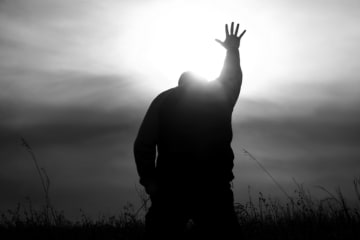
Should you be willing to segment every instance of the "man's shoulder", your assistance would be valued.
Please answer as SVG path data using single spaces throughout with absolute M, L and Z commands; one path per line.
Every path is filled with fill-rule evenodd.
M 166 98 L 171 95 L 175 94 L 176 90 L 177 92 L 177 87 L 173 87 L 175 88 L 171 88 L 162 92 L 158 95 L 156 96 L 152 102 L 153 107 L 154 106 L 158 106 L 161 105 L 162 102 L 165 101 Z
M 157 96 L 159 97 L 163 97 L 168 95 L 172 93 L 177 91 L 178 87 L 173 87 L 175 88 L 171 88 L 162 92 Z
M 166 98 L 166 97 L 175 93 L 176 92 L 178 88 L 176 87 L 172 88 L 171 88 L 162 92 L 158 95 L 155 97 L 154 101 L 161 101 Z

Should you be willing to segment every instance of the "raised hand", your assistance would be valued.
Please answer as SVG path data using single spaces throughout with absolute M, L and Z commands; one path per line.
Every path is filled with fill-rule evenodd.
M 246 30 L 244 30 L 238 37 L 239 24 L 237 24 L 235 31 L 234 33 L 234 22 L 232 22 L 231 25 L 230 33 L 229 34 L 228 24 L 225 25 L 226 38 L 225 41 L 222 41 L 218 39 L 215 40 L 220 44 L 226 49 L 228 50 L 233 49 L 238 49 L 240 45 L 240 41 L 243 35 L 245 34 Z

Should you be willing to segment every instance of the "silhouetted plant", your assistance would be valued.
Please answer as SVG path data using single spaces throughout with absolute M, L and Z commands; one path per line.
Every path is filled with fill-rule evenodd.
M 50 190 L 50 179 L 47 174 L 45 169 L 40 167 L 37 160 L 36 156 L 33 150 L 27 141 L 22 137 L 21 140 L 22 145 L 31 156 L 36 168 L 38 174 L 40 178 L 42 187 L 44 192 L 45 202 L 46 202 L 44 215 L 45 219 L 50 225 L 52 221 L 53 223 L 57 224 L 57 221 L 62 219 L 58 219 L 56 211 L 51 202 L 49 190 Z

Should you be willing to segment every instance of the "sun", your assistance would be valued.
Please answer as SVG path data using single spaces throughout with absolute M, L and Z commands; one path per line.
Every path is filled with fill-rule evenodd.
M 104 25 L 103 27 L 108 29 L 110 40 L 101 45 L 99 57 L 93 47 L 88 51 L 103 63 L 105 71 L 109 69 L 116 74 L 121 74 L 146 92 L 158 92 L 176 86 L 180 75 L 186 71 L 192 71 L 210 81 L 218 77 L 223 67 L 226 51 L 215 39 L 225 40 L 225 34 L 224 25 L 233 21 L 240 23 L 240 32 L 246 28 L 247 32 L 241 43 L 240 51 L 241 59 L 241 65 L 244 75 L 248 81 L 245 94 L 252 95 L 268 94 L 270 89 L 268 79 L 272 79 L 271 86 L 277 81 L 282 81 L 275 75 L 291 67 L 285 62 L 278 64 L 278 58 L 290 53 L 291 47 L 284 45 L 285 34 L 273 27 L 270 20 L 264 21 L 258 17 L 259 13 L 253 11 L 253 5 L 249 2 L 238 4 L 224 5 L 222 1 L 215 1 L 210 4 L 206 0 L 190 1 L 171 0 L 173 1 L 146 1 L 131 8 L 126 12 L 117 12 L 116 7 L 112 8 L 116 13 L 106 15 L 115 16 L 108 21 L 117 23 L 110 26 Z
M 142 23 L 138 23 L 141 29 L 136 29 L 131 33 L 134 46 L 141 46 L 132 51 L 132 55 L 138 57 L 137 60 L 133 60 L 133 64 L 142 69 L 141 70 L 158 76 L 154 83 L 157 88 L 165 88 L 174 86 L 182 72 L 188 71 L 192 71 L 196 73 L 210 81 L 219 76 L 223 63 L 225 55 L 225 51 L 222 46 L 215 41 L 215 37 L 224 40 L 225 36 L 223 22 L 213 18 L 213 14 L 217 10 L 210 10 L 204 11 L 203 7 L 195 5 L 190 6 L 179 2 L 175 7 L 173 4 L 159 6 L 153 5 L 146 8 L 146 12 L 142 12 Z

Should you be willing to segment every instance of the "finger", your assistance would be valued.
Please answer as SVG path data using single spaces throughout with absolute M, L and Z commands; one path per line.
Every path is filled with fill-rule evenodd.
M 224 44 L 221 40 L 217 39 L 215 39 L 215 41 L 222 45 Z
M 226 36 L 226 37 L 229 36 L 229 31 L 227 23 L 225 26 Z
M 241 37 L 245 34 L 246 30 L 244 30 L 239 37 L 239 38 L 243 38 Z
M 233 35 L 234 31 L 234 22 L 232 22 L 231 25 L 231 30 L 230 34 Z
M 237 36 L 238 35 L 239 25 L 238 23 L 236 27 L 235 34 L 233 35 Z

